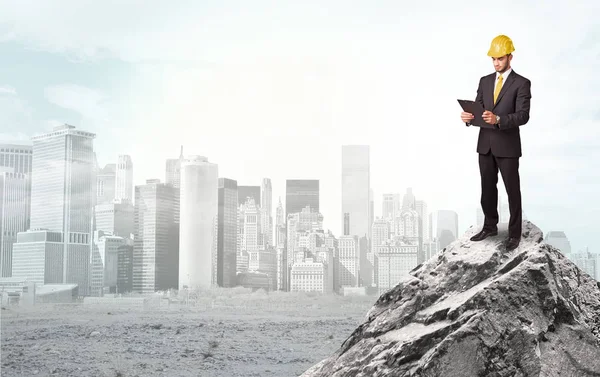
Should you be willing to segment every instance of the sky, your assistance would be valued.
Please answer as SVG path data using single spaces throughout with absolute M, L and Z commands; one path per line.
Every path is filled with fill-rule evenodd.
M 450 209 L 459 213 L 459 234 L 475 224 L 481 189 L 476 147 L 479 128 L 463 126 L 456 98 L 474 99 L 480 77 L 494 72 L 491 59 L 486 55 L 492 38 L 505 33 L 514 41 L 513 70 L 532 81 L 530 121 L 520 129 L 523 153 L 519 164 L 524 215 L 544 231 L 564 230 L 574 251 L 587 247 L 599 253 L 598 231 L 600 179 L 600 75 L 597 68 L 600 57 L 600 25 L 594 17 L 600 10 L 599 1 L 506 1 L 501 4 L 477 1 L 369 2 L 347 1 L 253 2 L 181 1 L 174 3 L 151 1 L 0 1 L 0 141 L 30 143 L 30 137 L 66 123 L 96 134 L 95 148 L 100 166 L 116 162 L 117 154 L 129 154 L 134 162 L 134 184 L 143 184 L 149 177 L 164 180 L 165 159 L 178 157 L 181 144 L 186 155 L 202 155 L 218 165 L 219 176 L 237 180 L 239 185 L 259 185 L 263 177 L 272 178 L 274 209 L 280 196 L 285 206 L 285 179 L 319 179 L 321 208 L 326 228 L 341 234 L 341 145 L 369 144 L 371 152 L 371 184 L 375 199 L 375 216 L 380 215 L 383 193 L 403 193 L 411 186 L 417 199 L 426 201 L 429 210 Z M 507 196 L 499 175 L 499 192 Z

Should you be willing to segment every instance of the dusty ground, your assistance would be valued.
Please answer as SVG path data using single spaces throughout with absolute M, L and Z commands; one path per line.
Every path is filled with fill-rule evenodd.
M 205 297 L 188 306 L 177 304 L 144 310 L 109 308 L 91 308 L 80 305 L 38 305 L 34 309 L 10 308 L 1 311 L 1 376 L 8 376 L 292 376 L 298 376 L 311 366 L 334 352 L 363 319 L 377 297 L 345 297 L 284 293 L 244 293 L 225 296 Z

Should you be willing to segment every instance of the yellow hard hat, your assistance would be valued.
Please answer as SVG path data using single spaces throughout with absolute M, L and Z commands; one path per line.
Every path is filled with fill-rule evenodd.
M 504 35 L 499 35 L 492 40 L 490 48 L 487 55 L 491 57 L 498 58 L 507 55 L 511 53 L 515 50 L 512 40 L 508 37 Z

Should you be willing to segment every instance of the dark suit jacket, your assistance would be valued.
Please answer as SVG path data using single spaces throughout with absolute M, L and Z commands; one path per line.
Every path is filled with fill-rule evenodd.
M 529 119 L 531 92 L 531 81 L 512 70 L 502 87 L 495 106 L 493 102 L 493 95 L 496 76 L 495 72 L 480 79 L 475 101 L 480 103 L 484 109 L 500 116 L 500 122 L 495 129 L 480 128 L 477 149 L 478 154 L 486 154 L 491 150 L 493 155 L 500 157 L 521 157 L 522 155 L 519 127 L 527 123 Z

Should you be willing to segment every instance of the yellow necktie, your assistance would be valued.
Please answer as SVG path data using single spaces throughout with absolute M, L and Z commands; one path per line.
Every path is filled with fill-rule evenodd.
M 501 74 L 500 74 L 498 78 L 498 82 L 494 93 L 494 104 L 496 104 L 496 101 L 499 94 L 501 90 L 502 86 L 503 78 Z

